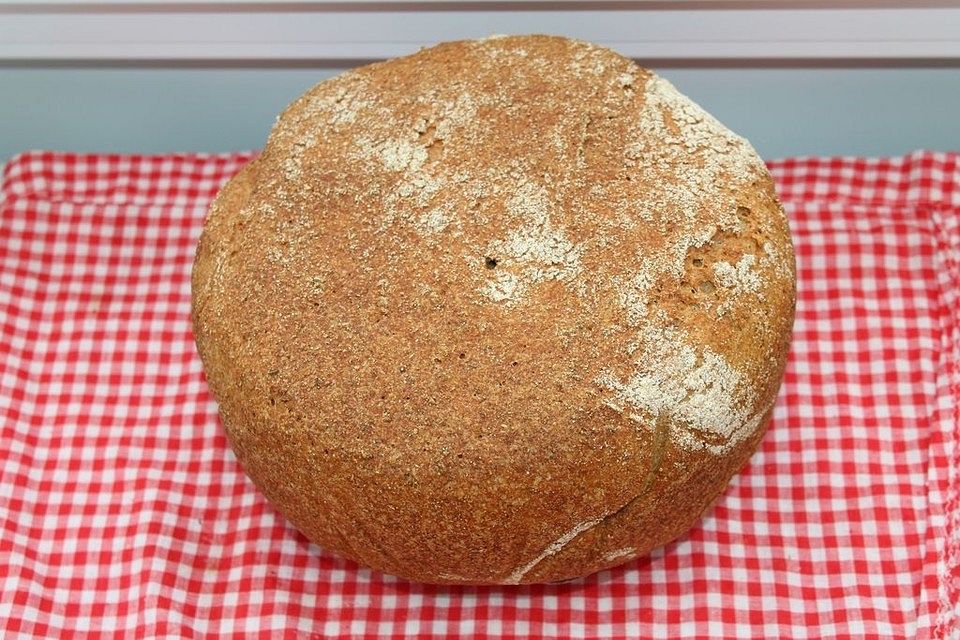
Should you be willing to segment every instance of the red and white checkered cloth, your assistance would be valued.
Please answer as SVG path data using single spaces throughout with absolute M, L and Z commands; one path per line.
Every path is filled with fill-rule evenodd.
M 0 637 L 393 637 L 847 637 L 960 638 L 960 155 L 923 153 L 887 160 L 806 158 L 774 162 L 771 166 L 792 222 L 799 267 L 799 298 L 792 356 L 772 427 L 748 466 L 694 530 L 651 556 L 573 583 L 549 586 L 468 588 L 425 586 L 372 572 L 310 544 L 275 513 L 241 472 L 225 440 L 191 337 L 189 271 L 205 210 L 218 189 L 251 155 L 122 156 L 28 153 L 7 164 L 0 208 Z

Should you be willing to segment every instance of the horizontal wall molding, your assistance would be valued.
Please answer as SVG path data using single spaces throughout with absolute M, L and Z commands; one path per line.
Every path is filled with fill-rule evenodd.
M 112 1 L 16 3 L 0 0 L 0 62 L 89 61 L 210 61 L 348 61 L 384 58 L 406 54 L 439 41 L 515 33 L 549 33 L 572 36 L 604 44 L 642 61 L 693 60 L 960 61 L 960 2 L 905 3 L 861 2 L 828 3 L 781 0 L 689 0 L 618 2 L 454 2 L 348 1 L 315 3 L 232 1 L 178 2 L 166 4 Z

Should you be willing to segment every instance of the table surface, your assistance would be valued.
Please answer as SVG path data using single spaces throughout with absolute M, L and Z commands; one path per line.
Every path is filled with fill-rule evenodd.
M 371 571 L 314 546 L 279 517 L 241 472 L 226 442 L 194 348 L 189 322 L 189 270 L 206 208 L 220 187 L 252 154 L 129 156 L 30 152 L 7 164 L 0 202 L 0 637 L 378 637 L 861 637 L 960 638 L 960 181 L 960 154 L 920 153 L 893 159 L 799 158 L 769 163 L 791 221 L 798 262 L 798 306 L 792 354 L 771 427 L 756 454 L 718 502 L 690 532 L 647 557 L 572 583 L 489 588 L 425 586 Z

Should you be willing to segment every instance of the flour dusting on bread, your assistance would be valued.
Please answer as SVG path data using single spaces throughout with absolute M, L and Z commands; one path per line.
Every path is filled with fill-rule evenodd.
M 563 230 L 551 221 L 550 210 L 552 206 L 547 191 L 527 181 L 521 185 L 514 196 L 507 200 L 506 207 L 511 217 L 517 221 L 517 226 L 509 231 L 505 238 L 494 240 L 488 244 L 485 252 L 498 266 L 496 275 L 486 283 L 482 290 L 486 297 L 496 302 L 518 302 L 529 288 L 547 280 L 571 281 L 581 270 L 580 258 L 583 249 L 570 241 Z
M 609 369 L 600 373 L 596 383 L 612 394 L 604 402 L 618 411 L 634 416 L 642 423 L 653 425 L 663 415 L 670 415 L 678 425 L 671 435 L 683 446 L 702 447 L 719 454 L 735 445 L 744 434 L 741 429 L 752 413 L 753 392 L 742 384 L 742 376 L 721 355 L 706 347 L 694 348 L 683 330 L 652 323 L 644 327 L 638 338 L 642 347 L 634 362 L 633 372 L 625 379 L 618 379 Z

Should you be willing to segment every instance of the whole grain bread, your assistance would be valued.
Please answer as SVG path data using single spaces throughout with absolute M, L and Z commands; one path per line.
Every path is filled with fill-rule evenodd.
M 488 584 L 547 582 L 582 576 L 638 557 L 686 532 L 745 463 L 766 429 L 785 365 L 794 313 L 795 269 L 787 222 L 766 168 L 751 146 L 651 72 L 603 47 L 558 37 L 524 36 L 446 43 L 406 57 L 362 67 L 316 85 L 281 113 L 263 152 L 224 187 L 209 211 L 193 271 L 193 320 L 197 344 L 231 444 L 247 473 L 275 507 L 314 542 L 373 568 L 423 582 Z

